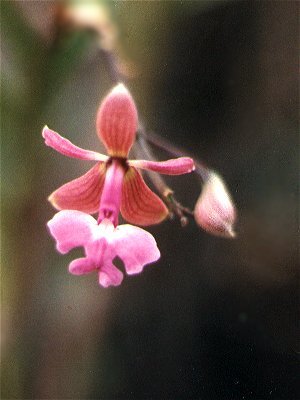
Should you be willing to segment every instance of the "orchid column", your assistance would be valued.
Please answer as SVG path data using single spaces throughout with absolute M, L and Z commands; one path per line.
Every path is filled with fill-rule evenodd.
M 83 246 L 85 250 L 85 257 L 72 261 L 68 269 L 74 274 L 85 274 L 97 269 L 99 273 L 99 281 L 102 286 L 120 285 L 124 274 L 115 267 L 114 262 L 117 256 L 123 261 L 127 274 L 133 274 L 141 272 L 144 266 L 157 260 L 160 254 L 152 235 L 140 228 L 128 224 L 118 226 L 119 211 L 128 222 L 140 225 L 147 225 L 159 223 L 168 216 L 168 210 L 163 202 L 146 184 L 137 168 L 145 169 L 172 175 L 178 175 L 190 172 L 194 169 L 193 159 L 186 157 L 182 157 L 161 162 L 142 160 L 128 160 L 127 156 L 134 142 L 137 128 L 137 113 L 134 101 L 124 85 L 119 84 L 109 93 L 100 106 L 97 117 L 97 133 L 107 149 L 108 156 L 80 148 L 47 127 L 42 130 L 46 145 L 69 157 L 97 161 L 96 165 L 84 175 L 64 185 L 55 191 L 49 198 L 54 207 L 60 210 L 48 224 L 50 232 L 57 242 L 57 250 L 63 254 L 75 247 Z M 99 213 L 96 221 L 90 214 Z

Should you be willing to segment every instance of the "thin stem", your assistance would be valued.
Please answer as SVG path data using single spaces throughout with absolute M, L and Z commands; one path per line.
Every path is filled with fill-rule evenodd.
M 111 79 L 113 83 L 126 83 L 126 79 L 125 76 L 121 75 L 117 65 L 117 58 L 115 54 L 107 50 L 101 48 L 99 49 L 102 55 L 105 60 L 108 67 L 108 71 Z

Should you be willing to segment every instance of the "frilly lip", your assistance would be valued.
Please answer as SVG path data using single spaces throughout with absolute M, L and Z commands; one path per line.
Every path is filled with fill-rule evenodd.
M 134 142 L 136 135 L 138 120 L 137 110 L 133 99 L 128 90 L 122 83 L 116 85 L 104 99 L 99 108 L 96 121 L 97 134 L 105 146 L 109 155 L 116 157 L 127 157 L 128 153 Z
M 126 272 L 130 275 L 142 272 L 145 265 L 155 262 L 160 258 L 160 252 L 153 236 L 148 232 L 140 228 L 128 224 L 116 226 L 116 229 L 110 221 L 105 219 L 98 225 L 96 220 L 90 215 L 74 210 L 65 210 L 57 213 L 47 224 L 51 234 L 56 242 L 57 249 L 60 253 L 65 254 L 76 247 L 84 247 L 85 251 L 85 257 L 73 260 L 68 267 L 71 274 L 78 275 L 86 274 L 96 270 L 99 274 L 99 284 L 105 287 L 118 285 L 122 282 L 123 276 L 122 272 L 117 269 L 113 262 L 116 257 L 120 258 L 124 264 Z

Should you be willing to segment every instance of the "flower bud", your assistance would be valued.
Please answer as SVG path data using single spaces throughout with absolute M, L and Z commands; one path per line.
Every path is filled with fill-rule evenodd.
M 63 22 L 71 24 L 79 28 L 90 29 L 96 32 L 100 35 L 100 44 L 102 49 L 109 51 L 115 51 L 117 39 L 117 29 L 111 18 L 108 7 L 107 7 L 99 2 L 78 1 L 65 4 L 67 5 L 62 6 L 61 15 Z
M 208 232 L 214 235 L 226 238 L 235 238 L 235 233 L 233 228 L 236 218 L 236 213 L 235 208 L 224 182 L 216 173 L 211 172 L 209 178 L 205 183 L 201 194 L 197 201 L 194 212 L 195 219 L 198 225 Z

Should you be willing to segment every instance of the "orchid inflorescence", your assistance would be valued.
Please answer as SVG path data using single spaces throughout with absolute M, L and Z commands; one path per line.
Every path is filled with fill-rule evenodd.
M 49 195 L 49 202 L 59 211 L 47 224 L 51 234 L 56 241 L 57 250 L 63 255 L 76 247 L 84 247 L 85 257 L 73 260 L 68 267 L 71 274 L 80 275 L 98 271 L 100 285 L 106 287 L 119 285 L 123 279 L 123 274 L 116 266 L 118 258 L 123 262 L 127 274 L 135 274 L 141 272 L 145 265 L 155 262 L 161 257 L 154 238 L 150 233 L 135 225 L 144 226 L 161 223 L 168 215 L 176 214 L 184 227 L 187 221 L 186 215 L 193 215 L 198 225 L 211 234 L 224 237 L 234 237 L 233 225 L 236 217 L 235 208 L 223 180 L 215 173 L 189 157 L 179 157 L 165 161 L 150 161 L 151 153 L 147 148 L 148 144 L 139 140 L 137 144 L 141 147 L 147 159 L 141 160 L 128 160 L 128 154 L 135 140 L 138 129 L 138 118 L 135 104 L 127 88 L 122 84 L 117 84 L 103 100 L 98 110 L 96 122 L 97 134 L 107 150 L 107 155 L 77 147 L 54 131 L 45 126 L 42 133 L 46 144 L 62 154 L 72 158 L 95 161 L 95 165 L 84 175 L 65 184 Z M 189 173 L 194 170 L 201 176 L 203 189 L 193 212 L 182 205 L 175 199 L 173 190 L 164 184 L 164 180 L 157 174 L 178 175 Z M 149 175 L 164 201 L 147 186 L 139 170 L 145 170 Z M 161 145 L 177 156 L 182 154 L 172 146 Z M 119 213 L 129 224 L 118 225 Z M 97 220 L 91 215 L 98 213 Z
M 49 200 L 56 209 L 61 210 L 48 223 L 48 227 L 56 242 L 57 250 L 63 254 L 76 247 L 84 247 L 85 257 L 72 261 L 69 266 L 69 272 L 78 275 L 98 270 L 100 286 L 120 285 L 124 275 L 116 266 L 120 258 L 128 275 L 141 272 L 144 266 L 159 259 L 160 254 L 153 236 L 141 228 L 133 225 L 145 226 L 160 223 L 166 218 L 176 216 L 184 227 L 192 216 L 199 227 L 211 234 L 225 238 L 235 238 L 234 226 L 236 218 L 236 210 L 227 188 L 220 175 L 208 168 L 198 160 L 182 156 L 182 151 L 172 144 L 151 132 L 147 132 L 141 120 L 138 121 L 136 106 L 127 88 L 122 84 L 117 84 L 105 98 L 99 108 L 96 121 L 97 133 L 109 155 L 79 148 L 46 126 L 42 132 L 46 145 L 69 157 L 97 162 L 86 174 L 62 186 L 50 195 Z M 119 54 L 118 27 L 114 22 L 107 7 L 103 4 L 73 2 L 61 5 L 59 15 L 62 23 L 80 30 L 85 29 L 92 30 L 97 38 L 98 48 L 106 64 L 108 72 L 113 82 L 125 82 L 134 70 L 131 63 L 127 64 Z M 176 199 L 174 191 L 166 183 L 160 174 L 177 175 L 189 173 L 194 170 L 202 189 L 193 211 L 184 206 Z M 156 161 L 150 146 L 157 146 L 177 158 L 162 162 Z M 158 197 L 146 184 L 139 170 L 145 171 L 159 195 Z M 143 160 L 128 160 L 128 153 L 134 143 L 134 154 Z M 129 224 L 118 225 L 119 213 Z M 97 221 L 92 215 L 98 213 Z
M 136 106 L 127 88 L 122 84 L 117 84 L 105 98 L 99 108 L 96 123 L 98 136 L 106 148 L 108 155 L 80 148 L 45 126 L 42 133 L 47 145 L 68 157 L 96 161 L 95 165 L 84 175 L 62 186 L 50 195 L 49 200 L 56 209 L 60 210 L 47 224 L 51 234 L 56 241 L 57 250 L 64 254 L 76 247 L 84 247 L 85 257 L 74 260 L 69 265 L 70 273 L 77 275 L 98 271 L 100 285 L 105 287 L 120 285 L 124 275 L 115 265 L 117 258 L 121 259 L 128 275 L 141 272 L 144 266 L 157 260 L 161 257 L 154 238 L 150 233 L 139 227 L 130 224 L 145 226 L 159 223 L 167 217 L 169 212 L 165 204 L 146 184 L 138 169 L 146 170 L 169 175 L 182 175 L 194 170 L 194 161 L 188 157 L 181 157 L 161 162 L 145 160 L 128 160 L 128 153 L 135 140 L 138 120 Z M 129 224 L 118 225 L 119 212 Z M 98 213 L 97 220 L 89 214 Z

